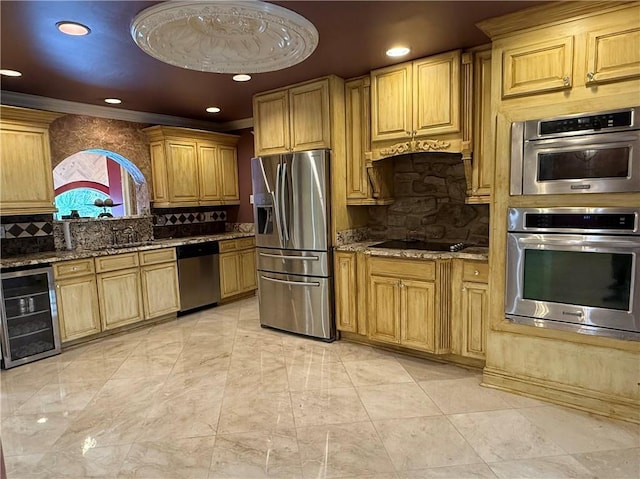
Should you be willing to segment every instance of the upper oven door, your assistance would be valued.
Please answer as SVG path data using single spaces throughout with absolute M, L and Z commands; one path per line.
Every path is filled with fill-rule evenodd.
M 606 328 L 613 330 L 640 333 L 640 316 L 638 312 L 640 305 L 640 274 L 638 270 L 638 260 L 640 253 L 640 238 L 602 235 L 508 233 L 507 246 L 507 281 L 505 310 L 508 317 L 517 321 L 518 317 L 530 318 L 568 323 L 580 326 Z
M 602 193 L 615 192 L 633 192 L 640 191 L 640 131 L 629 131 L 625 132 L 593 134 L 580 136 L 524 141 L 522 173 L 522 194 Z

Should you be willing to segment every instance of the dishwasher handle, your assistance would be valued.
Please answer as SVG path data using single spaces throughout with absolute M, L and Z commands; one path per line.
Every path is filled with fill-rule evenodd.
M 177 259 L 182 259 L 219 254 L 219 246 L 218 241 L 208 241 L 206 242 L 184 245 L 176 247 L 176 253 Z

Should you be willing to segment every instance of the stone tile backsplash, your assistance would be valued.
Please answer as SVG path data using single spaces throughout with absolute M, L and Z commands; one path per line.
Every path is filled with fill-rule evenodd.
M 372 239 L 401 239 L 410 238 L 431 241 L 463 242 L 487 247 L 489 240 L 489 205 L 465 205 L 466 183 L 461 155 L 446 153 L 421 153 L 394 158 L 394 178 L 395 202 L 388 206 L 369 206 L 369 234 Z
M 53 251 L 55 248 L 53 234 L 53 215 L 49 214 L 43 214 L 39 215 L 24 215 L 4 216 L 0 217 L 0 228 L 2 228 L 2 234 L 0 240 L 0 254 L 5 257 L 44 251 Z
M 227 213 L 225 208 L 215 207 L 191 207 L 178 209 L 174 208 L 153 209 L 153 229 L 155 238 L 174 238 L 212 234 L 216 234 L 225 232 L 225 224 L 227 220 Z
M 79 219 L 55 221 L 53 227 L 56 251 L 67 249 L 64 234 L 64 224 L 68 222 L 71 239 L 71 250 L 97 250 L 113 246 L 145 242 L 153 240 L 153 225 L 151 216 L 142 216 L 138 217 L 89 219 Z

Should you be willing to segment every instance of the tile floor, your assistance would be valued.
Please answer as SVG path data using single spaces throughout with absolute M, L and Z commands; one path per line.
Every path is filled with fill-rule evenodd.
M 480 372 L 411 358 L 345 342 L 328 344 L 264 329 L 259 326 L 256 300 L 252 298 L 190 315 L 171 322 L 86 345 L 45 360 L 1 373 L 1 435 L 10 479 L 110 477 L 115 478 L 333 478 L 412 479 L 419 478 L 640 478 L 640 426 L 602 418 L 479 386 Z

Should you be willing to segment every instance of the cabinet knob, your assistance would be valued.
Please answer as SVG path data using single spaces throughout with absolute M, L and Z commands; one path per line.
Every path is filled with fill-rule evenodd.
M 467 291 L 466 290 L 466 287 L 462 287 L 461 290 L 463 292 Z
M 595 79 L 595 74 L 592 72 L 588 72 L 586 76 L 588 81 L 594 81 Z
M 475 270 L 474 273 L 475 276 L 478 276 L 479 275 L 479 271 L 477 270 Z
M 562 78 L 564 86 L 570 86 L 570 80 L 569 76 L 566 76 Z
M 75 266 L 73 268 L 72 266 L 72 271 L 77 271 L 78 268 Z

